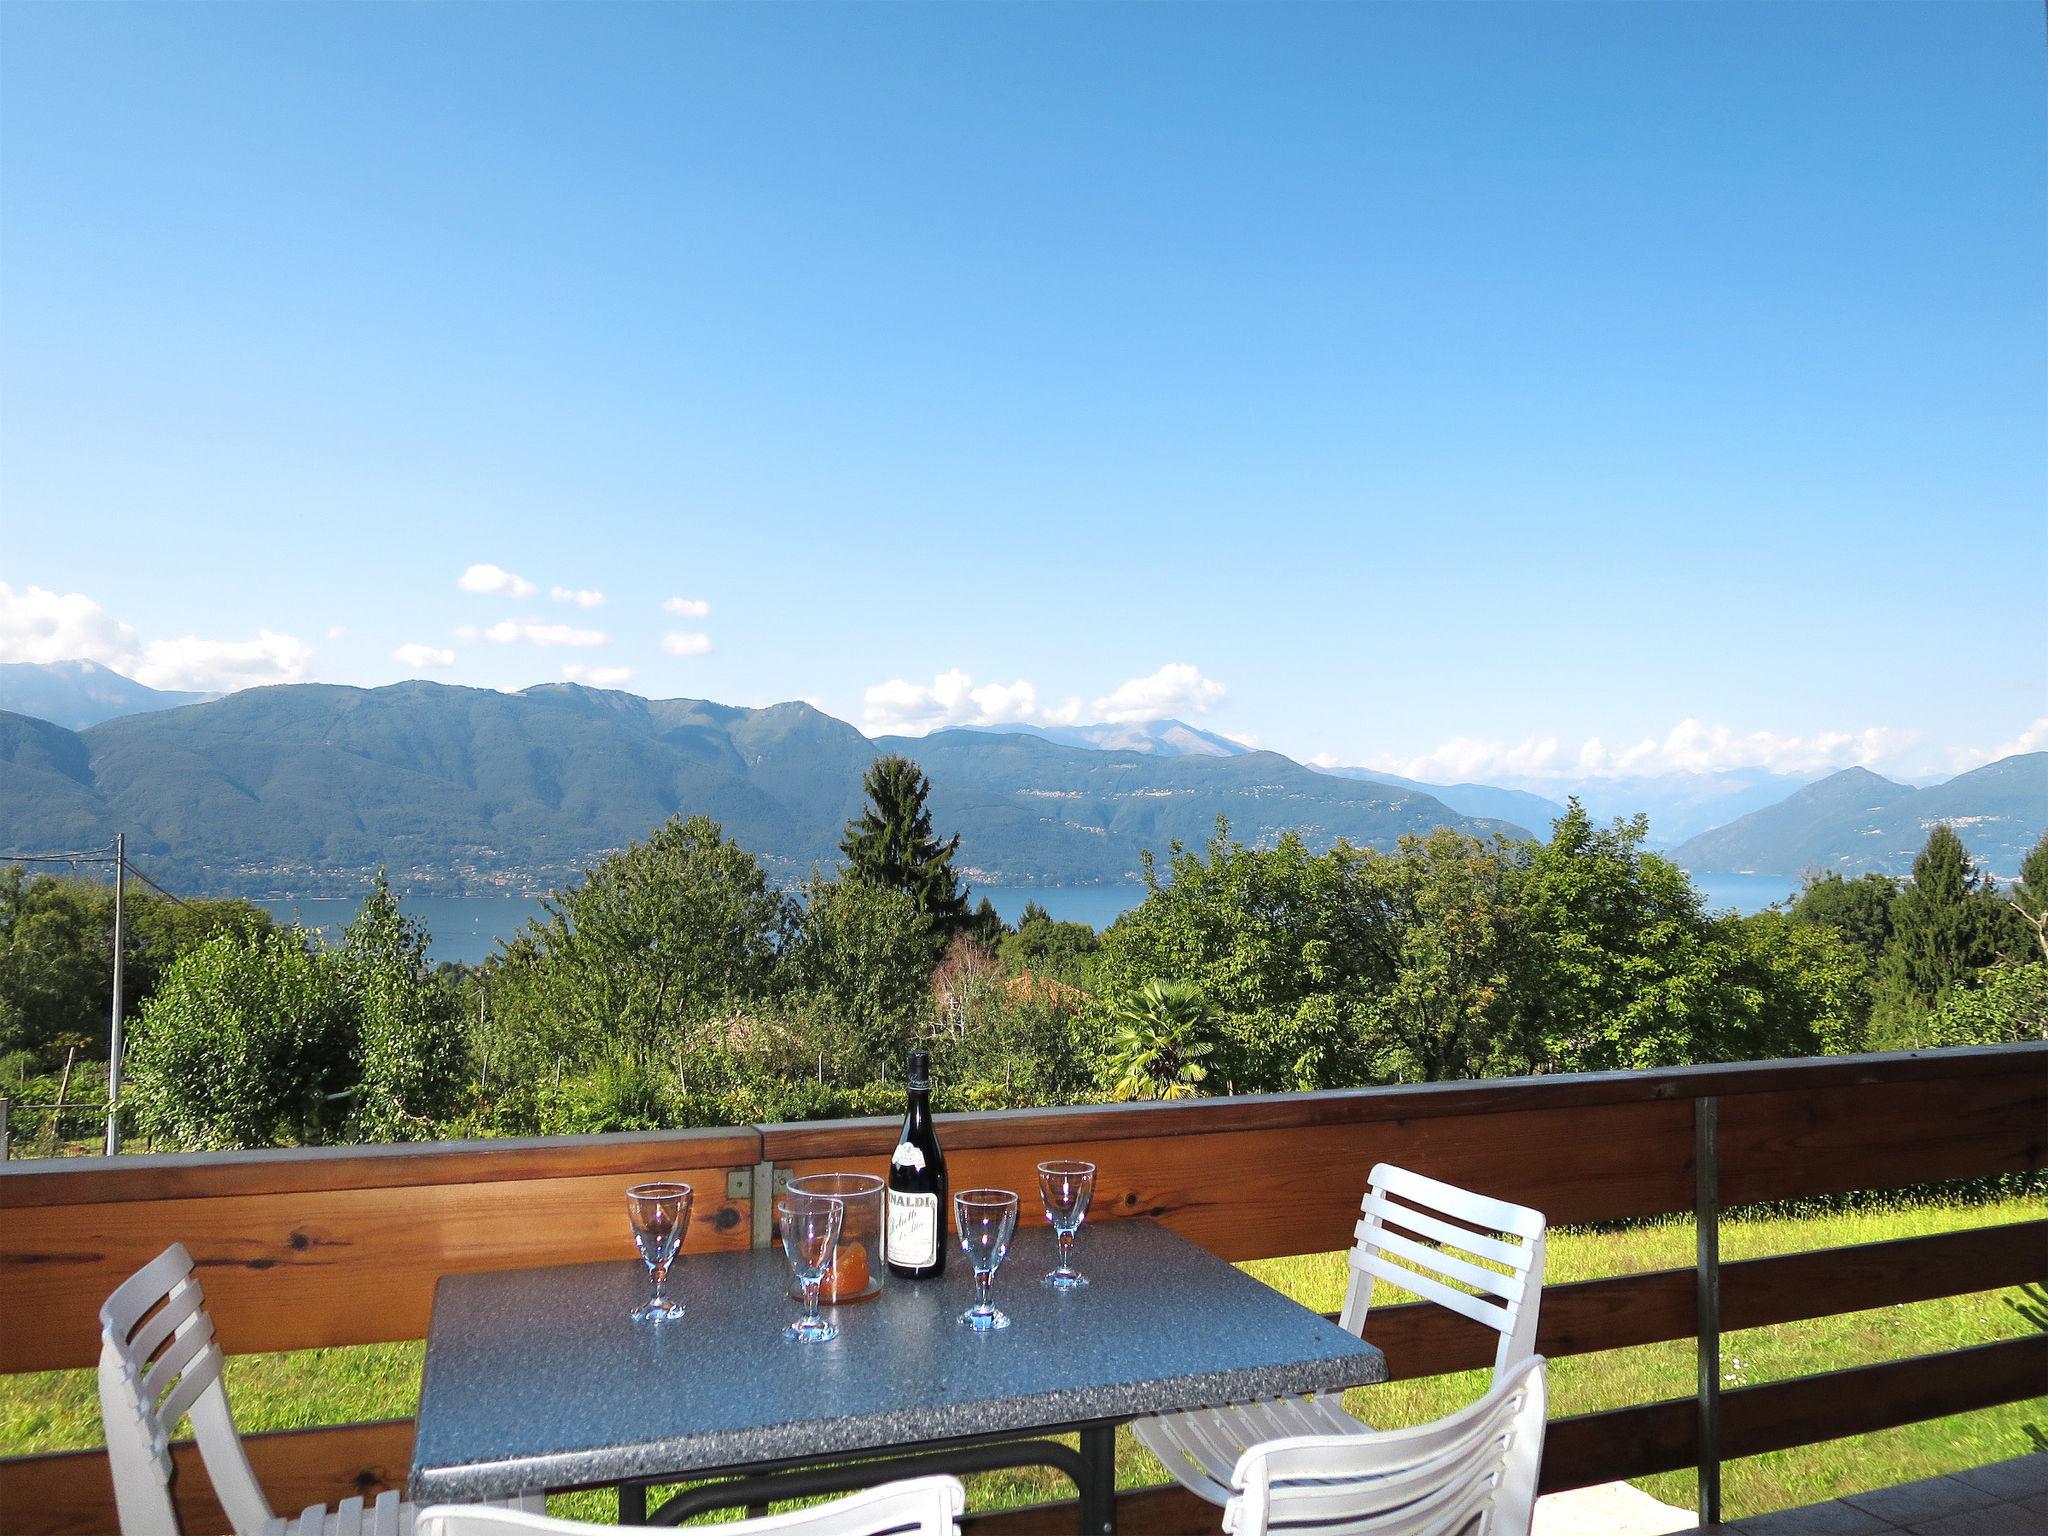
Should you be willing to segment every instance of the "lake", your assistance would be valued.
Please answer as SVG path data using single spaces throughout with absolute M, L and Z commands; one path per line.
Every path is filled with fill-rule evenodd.
M 488 894 L 468 896 L 406 896 L 403 911 L 423 923 L 431 937 L 429 954 L 432 960 L 479 963 L 541 910 L 537 897 Z M 987 896 L 1004 919 L 1014 925 L 1029 902 L 1036 901 L 1057 920 L 1082 922 L 1101 930 L 1143 899 L 1146 887 L 1139 885 L 1044 888 L 973 887 L 970 901 Z M 1790 877 L 1747 875 L 1697 875 L 1692 878 L 1711 909 L 1752 913 L 1793 894 L 1800 882 Z M 261 903 L 282 921 L 298 921 L 334 941 L 359 908 L 360 898 L 308 898 Z

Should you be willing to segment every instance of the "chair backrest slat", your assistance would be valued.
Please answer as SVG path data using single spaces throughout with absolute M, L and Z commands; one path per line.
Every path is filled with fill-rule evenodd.
M 187 1415 L 209 1480 L 237 1536 L 256 1536 L 273 1517 L 236 1433 L 222 1378 L 224 1361 L 188 1252 L 176 1243 L 117 1288 L 101 1309 L 102 1339 L 98 1390 L 122 1536 L 178 1536 L 180 1529 L 171 1490 L 174 1472 L 169 1441 Z
M 1387 1280 L 1423 1298 L 1498 1331 L 1511 1321 L 1505 1318 L 1505 1309 L 1498 1302 L 1462 1291 L 1435 1277 L 1417 1272 L 1395 1263 L 1375 1251 L 1352 1255 L 1349 1261 L 1354 1271 Z
M 1385 1280 L 1497 1332 L 1495 1375 L 1534 1353 L 1545 1255 L 1546 1222 L 1542 1213 L 1383 1163 L 1372 1168 L 1349 1260 L 1351 1274 L 1339 1323 L 1362 1337 L 1377 1280 Z
M 1384 1226 L 1374 1235 L 1373 1244 L 1380 1254 L 1397 1256 L 1420 1270 L 1430 1271 L 1504 1300 L 1520 1297 L 1523 1287 L 1521 1273 L 1490 1270 L 1442 1249 L 1409 1237 Z
M 1362 1205 L 1368 1217 L 1377 1217 L 1385 1224 L 1398 1226 L 1520 1271 L 1527 1268 L 1531 1252 L 1527 1241 L 1511 1242 L 1442 1219 L 1420 1208 L 1396 1202 L 1369 1188 Z M 1367 1222 L 1362 1219 L 1353 1235 L 1360 1235 Z
M 159 1403 L 167 1389 L 175 1385 L 182 1389 L 188 1372 L 207 1381 L 218 1375 L 218 1365 L 214 1363 L 208 1376 L 209 1364 L 197 1359 L 212 1339 L 211 1319 L 202 1311 L 196 1311 L 182 1325 L 154 1361 L 144 1369 L 140 1385 L 140 1396 L 156 1417 L 160 1428 L 167 1434 L 177 1425 L 178 1416 L 167 1416 Z M 191 1399 L 188 1395 L 183 1401 L 188 1406 Z
M 134 1356 L 145 1359 L 154 1358 L 160 1346 L 182 1324 L 200 1310 L 203 1304 L 203 1293 L 196 1282 L 188 1280 L 179 1283 L 170 1293 L 163 1306 L 148 1318 L 129 1341 L 127 1348 Z
M 1533 1356 L 1500 1377 L 1484 1399 L 1428 1426 L 1390 1432 L 1283 1439 L 1254 1446 L 1238 1460 L 1232 1480 L 1238 1491 L 1227 1504 L 1223 1525 L 1230 1536 L 1263 1536 L 1297 1530 L 1321 1536 L 1449 1536 L 1475 1528 L 1487 1536 L 1526 1536 L 1532 1515 L 1545 1426 L 1545 1362 Z

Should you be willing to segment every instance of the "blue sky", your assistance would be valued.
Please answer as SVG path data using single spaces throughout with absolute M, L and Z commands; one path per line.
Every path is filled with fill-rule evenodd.
M 2039 5 L 1377 5 L 896 7 L 48 5 L 12 0 L 0 28 L 0 660 L 88 654 L 164 686 L 421 677 L 509 688 L 576 674 L 659 696 L 810 700 L 869 727 L 1174 712 L 1297 755 L 1455 774 L 1862 761 L 1896 772 L 1935 772 L 2048 737 L 2040 606 L 2048 574 L 2048 172 Z

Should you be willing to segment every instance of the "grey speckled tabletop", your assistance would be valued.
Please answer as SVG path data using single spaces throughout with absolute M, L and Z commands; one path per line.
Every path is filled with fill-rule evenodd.
M 1202 1249 L 1147 1221 L 1127 1220 L 1084 1229 L 1076 1253 L 1090 1287 L 1058 1294 L 1039 1284 L 1055 1255 L 1049 1227 L 1023 1228 L 994 1285 L 994 1300 L 1014 1322 L 1003 1332 L 977 1335 L 955 1321 L 971 1300 L 971 1276 L 956 1251 L 942 1281 L 889 1280 L 878 1298 L 833 1309 L 841 1335 L 826 1345 L 785 1341 L 779 1330 L 796 1314 L 780 1250 L 685 1257 L 674 1269 L 668 1293 L 688 1309 L 674 1324 L 634 1324 L 626 1315 L 648 1290 L 639 1261 L 446 1276 L 436 1287 L 408 1496 L 423 1501 L 484 1497 L 920 1444 L 950 1437 L 1032 1432 L 1169 1410 L 1369 1384 L 1386 1379 L 1381 1353 Z

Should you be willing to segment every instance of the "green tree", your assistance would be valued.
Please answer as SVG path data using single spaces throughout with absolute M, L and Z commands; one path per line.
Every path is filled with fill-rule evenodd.
M 1514 968 L 1516 887 L 1524 862 L 1504 842 L 1485 843 L 1441 828 L 1425 838 L 1403 838 L 1399 857 L 1369 859 L 1362 868 L 1377 893 L 1384 923 L 1396 942 L 1392 977 L 1367 995 L 1361 1021 L 1371 1076 L 1392 1081 L 1435 1081 L 1530 1071 L 1535 1064 L 1515 1027 L 1511 984 Z
M 431 972 L 426 963 L 427 933 L 403 913 L 380 869 L 372 891 L 347 929 L 335 958 L 344 990 L 357 1019 L 357 1081 L 350 1126 L 355 1137 L 372 1142 L 423 1139 L 439 1133 L 440 1122 L 451 1112 L 467 1075 L 467 1046 L 458 1012 L 461 998 L 456 988 Z
M 942 938 L 968 919 L 966 897 L 960 892 L 952 861 L 961 841 L 958 834 L 943 842 L 935 838 L 928 804 L 930 782 L 914 762 L 897 754 L 875 760 L 862 780 L 867 803 L 862 815 L 849 822 L 840 847 L 851 877 L 907 893 Z
M 1085 985 L 1088 965 L 1100 948 L 1100 939 L 1095 929 L 1086 923 L 1055 921 L 1044 908 L 1029 902 L 1015 931 L 1002 937 L 998 949 L 1007 970 L 1013 975 L 1029 973 L 1078 986 Z
M 1108 1013 L 1114 1026 L 1105 1056 L 1105 1083 L 1111 1096 L 1119 1101 L 1181 1099 L 1200 1095 L 1209 1072 L 1204 1060 L 1215 1051 L 1210 1012 L 1197 985 L 1153 979 L 1135 993 L 1109 1002 Z
M 171 1145 L 198 1150 L 308 1143 L 325 1139 L 357 1078 L 357 1027 L 338 965 L 295 928 L 217 937 L 181 954 L 140 1014 L 130 1058 L 133 1110 L 139 1131 Z
M 46 1068 L 75 1045 L 85 1058 L 105 1060 L 110 1031 L 114 901 L 111 883 L 67 877 L 26 877 L 18 866 L 0 867 L 0 1052 L 27 1051 Z M 238 899 L 170 901 L 131 880 L 124 899 L 124 1012 L 132 1022 L 177 956 L 220 933 L 252 934 L 274 926 L 267 911 Z
M 794 1006 L 822 1024 L 817 1046 L 841 1072 L 859 1081 L 872 1081 L 892 1062 L 900 1062 L 929 1013 L 932 964 L 931 920 L 904 890 L 860 880 L 825 880 L 814 877 L 805 890 L 801 914 L 784 957 L 783 990 Z
M 1956 1046 L 2016 1043 L 2048 1039 L 2048 963 L 2036 962 L 2024 964 L 1998 964 L 1982 972 L 1977 986 L 1954 989 L 1944 996 L 1925 1026 L 1924 1039 L 1929 1045 Z
M 595 865 L 579 884 L 546 899 L 543 916 L 527 926 L 485 978 L 490 1021 L 483 1044 L 495 1071 L 522 1061 L 562 1061 L 579 1067 L 607 1058 L 616 1045 L 644 1059 L 668 1058 L 694 1025 L 734 1005 L 770 997 L 779 953 L 794 920 L 789 900 L 771 886 L 756 857 L 725 838 L 717 824 L 704 816 L 677 816 L 648 838 Z
M 1974 863 L 1956 832 L 1945 823 L 1935 826 L 1913 866 L 1912 879 L 1893 906 L 1894 935 L 1883 956 L 1876 985 L 1873 1031 L 1880 1044 L 1902 1046 L 1918 1043 L 1926 1021 L 1952 990 L 1971 985 L 1977 971 L 1996 962 L 2024 929 L 2016 911 L 1996 895 L 1991 882 Z
M 2044 834 L 2023 860 L 2019 879 L 2007 893 L 2007 898 L 2034 939 L 2044 960 L 2048 960 L 2048 832 Z
M 1796 922 L 1829 926 L 1875 965 L 1893 937 L 1893 907 L 1900 890 L 1900 881 L 1879 873 L 1867 873 L 1848 880 L 1832 870 L 1810 878 L 1790 910 Z

